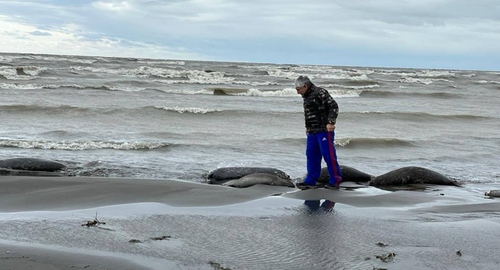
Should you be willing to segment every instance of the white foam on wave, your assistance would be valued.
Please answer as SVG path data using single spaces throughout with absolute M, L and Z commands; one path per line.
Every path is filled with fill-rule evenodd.
M 293 69 L 300 72 L 300 73 L 304 73 L 305 72 L 311 74 L 344 74 L 352 76 L 368 75 L 377 72 L 372 69 L 359 69 L 355 67 L 348 67 L 350 68 L 343 67 L 343 68 L 331 66 L 317 66 L 305 65 L 303 66 L 299 66 L 293 67 Z
M 4 55 L 0 55 L 0 62 L 6 63 L 10 63 L 13 62 L 14 58 L 12 56 Z
M 267 82 L 259 82 L 245 83 L 253 86 L 267 86 L 276 85 L 280 85 L 279 83 L 275 82 L 265 81 Z M 239 82 L 234 82 L 237 83 L 241 83 Z
M 477 83 L 482 84 L 500 84 L 500 81 L 494 81 L 480 80 L 481 81 L 476 81 Z
M 132 77 L 140 77 L 144 78 L 152 76 L 164 77 L 166 78 L 183 77 L 183 71 L 163 69 L 161 68 L 155 68 L 144 66 L 139 67 L 132 69 L 123 68 L 115 69 L 101 67 L 97 68 L 96 67 L 76 66 L 71 66 L 70 69 L 76 71 L 86 71 L 94 73 L 103 74 L 110 74 L 127 76 Z
M 369 89 L 379 88 L 381 86 L 377 84 L 361 85 L 345 85 L 333 84 L 329 84 L 331 85 L 326 85 L 325 88 L 340 88 L 356 90 Z
M 166 80 L 158 79 L 153 81 L 169 84 L 232 84 L 235 78 L 225 77 L 224 72 L 207 72 L 203 70 L 180 70 L 165 68 L 142 66 L 131 69 L 122 68 L 118 69 L 88 67 L 76 66 L 71 66 L 70 69 L 77 71 L 85 71 L 102 74 L 110 74 L 134 77 L 141 77 L 145 78 L 153 76 L 154 77 L 169 79 L 178 79 L 176 80 Z
M 160 107 L 156 106 L 155 108 L 162 109 L 167 111 L 171 111 L 181 113 L 185 113 L 204 114 L 216 112 L 220 112 L 222 110 L 203 108 L 191 107 L 185 108 L 187 107 Z
M 231 92 L 230 88 L 226 94 L 226 95 L 231 96 L 238 96 L 261 97 L 291 97 L 295 98 L 300 96 L 294 88 L 286 88 L 282 90 L 278 90 L 274 91 L 268 90 L 265 91 L 254 88 L 240 91 Z M 196 95 L 214 95 L 214 90 L 212 89 L 190 90 L 192 91 L 182 90 L 173 90 L 163 89 L 160 91 L 167 93 L 179 94 Z M 358 97 L 362 94 L 362 90 L 352 89 L 354 90 L 328 90 L 331 96 L 335 98 L 350 97 Z M 221 89 L 222 91 L 225 89 Z
M 434 78 L 438 78 L 455 77 L 456 73 L 452 71 L 446 70 L 393 70 L 385 69 L 383 70 L 378 70 L 378 73 L 382 74 L 386 74 L 395 75 L 403 77 L 417 77 Z M 476 74 L 472 74 L 473 77 Z
M 233 84 L 240 85 L 244 85 L 259 86 L 263 86 L 280 85 L 276 82 L 272 82 L 268 81 L 264 82 L 258 82 L 240 81 L 233 81 Z
M 327 67 L 319 66 L 321 67 L 311 66 L 302 66 L 300 67 L 292 67 L 288 70 L 276 69 L 271 69 L 267 70 L 270 76 L 281 78 L 294 79 L 301 75 L 307 74 L 311 80 L 321 79 L 326 80 L 343 80 L 360 82 L 361 81 L 373 81 L 367 76 L 375 71 L 372 70 L 342 69 Z
M 3 89 L 42 89 L 42 86 L 34 84 L 23 84 L 5 83 L 0 83 L 0 88 Z
M 335 98 L 340 98 L 355 97 L 359 97 L 363 91 L 361 90 L 329 90 L 330 95 Z
M 221 77 L 217 78 L 211 77 L 213 78 L 203 77 L 204 76 L 198 77 L 193 76 L 186 80 L 165 80 L 157 79 L 153 81 L 171 85 L 174 84 L 227 84 L 242 85 L 259 86 L 263 86 L 280 85 L 277 83 L 268 81 L 264 82 L 260 82 L 238 81 L 231 78 Z
M 106 88 L 110 89 L 108 90 L 115 91 L 132 92 L 139 92 L 145 90 L 147 89 L 145 88 L 140 87 L 126 86 L 128 87 L 120 86 L 121 87 L 114 86 L 110 86 Z
M 33 80 L 38 78 L 37 76 L 48 69 L 48 68 L 43 67 L 31 66 L 22 66 L 14 67 L 4 66 L 0 66 L 0 75 L 4 76 L 6 79 L 13 80 Z M 22 69 L 22 71 L 26 74 L 24 75 L 19 75 L 17 69 Z
M 369 77 L 365 74 L 357 74 L 341 73 L 339 74 L 318 74 L 314 77 L 318 78 L 325 79 L 342 80 L 359 81 L 370 81 Z
M 24 90 L 33 89 L 55 89 L 64 88 L 87 89 L 96 89 L 114 91 L 133 92 L 137 92 L 142 91 L 147 89 L 145 88 L 129 86 L 128 87 L 122 86 L 116 86 L 94 85 L 89 85 L 67 84 L 60 85 L 54 84 L 45 84 L 41 85 L 37 84 L 26 84 L 4 83 L 0 83 L 0 88 L 5 89 L 26 89 Z
M 405 77 L 400 79 L 395 81 L 395 82 L 402 83 L 415 83 L 429 85 L 431 84 L 436 80 L 430 79 L 415 78 L 411 77 Z
M 263 91 L 256 89 L 253 88 L 248 90 L 248 91 L 244 93 L 238 94 L 236 95 L 253 96 L 272 97 L 272 96 L 283 97 L 293 96 L 295 97 L 298 95 L 295 89 L 291 88 L 286 88 L 282 90 L 274 91 Z
M 233 83 L 234 79 L 235 78 L 224 77 L 224 73 L 222 72 L 212 72 L 208 73 L 204 71 L 194 70 L 190 72 L 189 71 L 188 77 L 191 82 L 191 83 L 208 84 L 229 84 Z
M 258 89 L 254 89 L 252 88 L 245 92 L 240 93 L 228 94 L 229 95 L 247 96 L 268 97 L 299 97 L 299 95 L 294 88 L 286 88 L 282 90 L 272 91 L 262 91 Z M 333 98 L 339 97 L 358 97 L 363 92 L 360 90 L 327 90 Z
M 167 80 L 159 79 L 155 79 L 154 82 L 158 82 L 164 84 L 172 85 L 175 84 L 192 84 L 192 82 L 188 80 Z M 166 90 L 165 92 L 167 92 Z
M 183 90 L 164 88 L 160 88 L 162 89 L 155 89 L 164 93 L 173 94 L 192 95 L 213 95 L 213 90 L 208 89 L 190 90 Z
M 270 76 L 280 78 L 290 79 L 294 79 L 298 77 L 299 75 L 300 74 L 294 71 L 286 70 L 275 68 L 268 68 L 266 70 Z
M 128 76 L 143 77 L 148 77 L 148 75 L 147 74 L 143 74 L 137 69 L 127 69 L 123 68 L 117 69 L 112 69 L 100 67 L 99 68 L 91 67 L 75 66 L 71 66 L 70 69 L 76 71 L 86 71 L 94 73 L 103 74 L 111 74 Z
M 145 150 L 156 149 L 168 146 L 169 144 L 165 143 L 151 142 L 126 142 L 104 141 L 95 141 L 91 140 L 87 141 L 45 141 L 15 140 L 0 140 L 0 147 L 10 147 L 28 149 L 37 149 L 60 150 L 93 150 L 104 149 L 127 150 Z
M 422 70 L 418 72 L 417 71 L 417 76 L 428 77 L 453 77 L 455 76 L 455 72 L 447 70 Z

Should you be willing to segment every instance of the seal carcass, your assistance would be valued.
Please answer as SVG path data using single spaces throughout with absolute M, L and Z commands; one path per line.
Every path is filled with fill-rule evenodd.
M 368 182 L 374 177 L 371 175 L 363 172 L 352 167 L 347 166 L 343 165 L 340 165 L 341 170 L 342 174 L 342 182 L 361 182 L 363 183 Z M 322 168 L 320 176 L 317 182 L 320 183 L 328 183 L 329 179 L 329 174 L 328 170 L 325 166 L 324 168 Z
M 34 158 L 12 158 L 10 159 L 0 160 L 0 168 L 4 168 L 16 170 L 39 171 L 52 172 L 61 170 L 66 167 L 64 164 L 57 162 L 49 160 Z
M 282 178 L 278 176 L 273 174 L 263 173 L 253 173 L 245 176 L 239 179 L 231 180 L 228 181 L 223 184 L 228 186 L 242 188 L 249 187 L 258 184 L 277 186 L 295 187 L 294 183 L 289 179 Z
M 290 179 L 290 176 L 284 172 L 275 168 L 263 167 L 222 167 L 224 168 L 219 168 L 209 173 L 207 177 L 207 182 L 211 184 L 221 184 L 230 180 L 239 179 L 247 175 L 255 173 L 265 173 L 277 176 L 284 179 Z
M 460 186 L 460 184 L 439 173 L 432 170 L 420 167 L 410 166 L 394 170 L 376 177 L 368 183 L 372 186 L 388 186 L 414 184 L 424 184 L 447 185 Z

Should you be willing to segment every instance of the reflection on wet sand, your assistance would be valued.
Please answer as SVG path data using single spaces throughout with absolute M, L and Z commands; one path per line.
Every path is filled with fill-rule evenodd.
M 335 202 L 328 200 L 324 200 L 322 203 L 321 200 L 305 200 L 303 205 L 307 206 L 307 210 L 312 213 L 331 212 L 335 206 Z

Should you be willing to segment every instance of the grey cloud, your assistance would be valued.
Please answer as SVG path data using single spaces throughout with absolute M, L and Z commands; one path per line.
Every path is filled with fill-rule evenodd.
M 361 4 L 357 1 L 348 1 L 342 2 L 342 7 L 351 12 L 355 19 L 367 19 L 392 23 L 412 25 L 441 25 L 453 22 L 471 20 L 475 21 L 494 20 L 500 19 L 500 4 L 495 0 L 479 0 L 474 2 L 465 0 L 446 0 L 420 1 L 416 0 L 402 1 L 378 0 L 376 1 L 365 1 Z
M 405 1 L 383 0 L 344 1 L 338 0 L 301 1 L 293 0 L 281 0 L 269 1 L 265 0 L 247 1 L 225 0 L 196 0 L 176 1 L 130 0 L 126 2 L 133 8 L 126 13 L 107 14 L 111 25 L 114 19 L 119 20 L 123 27 L 133 32 L 147 32 L 164 41 L 197 37 L 197 42 L 206 41 L 225 40 L 229 42 L 242 41 L 263 43 L 267 40 L 282 39 L 282 46 L 290 46 L 286 43 L 301 41 L 312 46 L 342 50 L 349 47 L 370 48 L 381 51 L 395 50 L 402 51 L 408 50 L 421 53 L 428 51 L 433 52 L 445 50 L 457 53 L 477 50 L 478 46 L 487 52 L 494 49 L 490 42 L 482 44 L 474 41 L 475 31 L 482 31 L 491 40 L 497 40 L 499 33 L 494 30 L 500 11 L 496 10 L 498 6 L 493 0 L 480 0 L 473 3 L 463 0 L 409 0 Z
M 415 54 L 444 52 L 458 54 L 476 51 L 497 53 L 496 44 L 500 44 L 500 1 L 496 0 L 356 0 L 317 0 L 313 1 L 283 0 L 255 0 L 251 1 L 229 0 L 109 0 L 81 1 L 51 0 L 29 1 L 3 1 L 0 7 L 0 13 L 31 24 L 39 29 L 34 35 L 61 28 L 65 24 L 75 24 L 79 30 L 78 36 L 90 40 L 98 40 L 104 36 L 126 40 L 177 47 L 188 47 L 194 50 L 204 50 L 214 44 L 222 44 L 236 50 L 242 43 L 251 49 L 261 47 L 279 52 L 298 44 L 306 50 L 345 52 L 357 49 L 375 54 L 392 52 Z M 108 6 L 117 8 L 104 9 Z
M 31 35 L 38 36 L 50 36 L 52 35 L 48 32 L 37 31 L 39 30 L 35 31 L 34 31 L 30 33 Z

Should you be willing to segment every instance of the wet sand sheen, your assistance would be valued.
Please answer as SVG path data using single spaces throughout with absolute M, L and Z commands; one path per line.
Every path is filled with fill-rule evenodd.
M 112 178 L 0 177 L 0 226 L 4 228 L 0 234 L 1 263 L 15 269 L 34 267 L 45 270 L 56 269 L 76 269 L 89 265 L 88 269 L 167 269 L 214 269 L 210 262 L 234 269 L 371 269 L 375 266 L 396 269 L 495 269 L 500 262 L 496 255 L 496 235 L 500 228 L 500 200 L 488 200 L 473 192 L 476 188 L 434 187 L 421 191 L 388 191 L 346 182 L 340 191 L 320 190 L 299 191 L 293 188 L 266 186 L 258 186 L 242 189 L 180 181 Z M 332 212 L 310 212 L 304 205 L 304 200 L 330 199 L 337 202 Z M 87 228 L 81 225 L 97 216 L 105 225 Z M 391 253 L 397 254 L 392 262 L 383 262 L 375 256 Z M 162 236 L 169 236 L 168 240 L 151 240 Z M 389 245 L 385 247 L 377 246 L 379 242 Z M 460 250 L 463 257 L 455 254 Z M 132 238 L 139 242 L 131 243 Z

